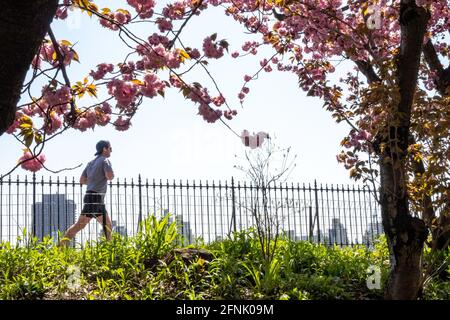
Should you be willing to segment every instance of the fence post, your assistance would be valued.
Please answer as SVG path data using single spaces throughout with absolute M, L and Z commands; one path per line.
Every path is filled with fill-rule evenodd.
M 318 239 L 318 243 L 320 243 L 321 239 L 320 238 L 320 229 L 319 212 L 318 195 L 317 183 L 315 179 L 314 181 L 314 185 L 315 201 L 316 210 L 315 211 L 315 219 L 313 220 L 317 220 Z
M 234 226 L 234 232 L 238 231 L 237 230 L 236 225 L 236 215 L 235 198 L 235 194 L 234 181 L 234 177 L 232 177 L 231 181 L 232 199 L 232 222 L 231 222 Z M 230 229 L 231 231 L 231 228 Z
M 141 176 L 139 173 L 138 180 L 138 185 L 139 203 L 139 209 L 138 224 L 138 228 L 137 232 L 139 232 L 141 224 L 142 218 L 142 189 Z
M 33 186 L 33 235 L 31 236 L 35 237 L 36 235 L 36 174 L 37 173 L 33 172 L 33 178 L 32 176 Z

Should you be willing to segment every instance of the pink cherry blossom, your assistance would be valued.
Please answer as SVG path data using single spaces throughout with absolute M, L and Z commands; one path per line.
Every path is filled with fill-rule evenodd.
M 108 102 L 104 102 L 101 107 L 102 112 L 104 112 L 106 114 L 111 114 L 112 112 L 112 110 L 110 104 Z
M 203 119 L 209 123 L 213 123 L 217 121 L 222 115 L 222 111 L 220 110 L 215 110 L 210 107 L 206 104 L 205 103 L 201 103 L 198 109 L 198 114 L 201 115 L 202 115 Z
M 144 76 L 144 84 L 141 88 L 140 90 L 143 95 L 147 97 L 151 98 L 155 97 L 158 93 L 159 92 L 163 92 L 165 87 L 165 83 L 159 79 L 155 73 L 149 73 Z
M 212 102 L 217 106 L 221 106 L 224 102 L 225 104 L 225 98 L 221 95 L 217 97 L 214 97 L 212 100 Z
M 126 107 L 136 100 L 136 94 L 138 93 L 138 89 L 136 84 L 130 81 L 124 81 L 117 79 L 112 79 L 107 85 L 109 95 L 113 95 L 117 102 L 119 107 Z
M 54 133 L 63 126 L 62 125 L 63 122 L 60 116 L 55 112 L 51 112 L 49 117 L 47 118 L 46 119 L 44 126 L 44 130 L 47 135 L 50 135 Z
M 223 47 L 215 43 L 212 37 L 207 37 L 204 39 L 203 46 L 203 50 L 205 54 L 206 57 L 211 58 L 217 59 L 223 56 L 224 52 L 223 51 Z
M 152 17 L 152 16 L 154 12 L 153 10 L 156 4 L 154 0 L 127 0 L 128 4 L 135 9 L 137 13 L 138 13 L 140 18 L 145 19 Z
M 195 60 L 200 58 L 201 56 L 201 55 L 198 49 L 194 48 L 194 49 L 189 48 L 189 50 L 187 50 L 188 53 L 191 58 L 191 59 L 195 59 Z
M 166 19 L 160 18 L 159 18 L 155 20 L 157 21 L 156 22 L 161 33 L 171 30 L 172 30 L 173 26 L 171 21 Z
M 98 65 L 97 66 L 97 71 L 91 71 L 90 74 L 93 78 L 95 80 L 99 80 L 104 78 L 107 73 L 109 73 L 113 72 L 114 68 L 114 67 L 112 64 L 102 63 Z
M 119 131 L 124 131 L 128 130 L 131 125 L 131 123 L 129 119 L 124 119 L 121 115 L 119 118 L 118 117 L 114 123 L 115 129 Z
M 235 110 L 228 110 L 224 112 L 224 117 L 229 120 L 232 120 L 233 116 L 237 115 L 237 111 Z
M 40 154 L 39 156 L 35 157 L 34 158 L 32 154 L 29 150 L 25 150 L 23 155 L 18 159 L 19 163 L 23 161 L 24 161 L 21 165 L 22 168 L 26 170 L 34 172 L 38 171 L 43 167 L 43 163 L 45 163 L 46 159 L 44 154 Z

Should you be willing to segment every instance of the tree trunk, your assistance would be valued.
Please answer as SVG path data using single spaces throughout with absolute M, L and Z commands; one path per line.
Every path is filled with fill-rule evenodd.
M 400 100 L 394 108 L 385 131 L 381 135 L 381 143 L 385 146 L 379 150 L 381 190 L 380 194 L 383 225 L 389 248 L 391 263 L 391 271 L 385 293 L 385 298 L 398 300 L 417 299 L 422 288 L 422 256 L 424 243 L 429 232 L 423 220 L 410 215 L 407 187 L 408 178 L 406 164 L 407 151 L 409 144 L 411 113 L 417 83 L 418 73 L 423 46 L 423 41 L 429 14 L 424 7 L 418 7 L 414 0 L 402 0 L 400 4 L 400 11 L 399 20 L 401 28 L 401 41 L 397 64 L 397 74 L 400 93 Z
M 383 225 L 387 238 L 391 261 L 391 271 L 385 293 L 385 299 L 405 300 L 417 299 L 421 290 L 422 276 L 422 255 L 424 243 L 427 237 L 428 232 L 424 222 L 420 219 L 411 216 L 408 207 L 408 200 L 405 192 L 397 186 L 394 180 L 394 173 L 399 173 L 399 170 L 395 170 L 390 164 L 382 164 L 380 177 L 381 181 L 381 202 Z
M 20 98 L 21 89 L 28 70 L 34 56 L 38 50 L 46 34 L 52 20 L 57 10 L 58 0 L 18 0 L 16 1 L 3 1 L 0 13 L 0 40 L 2 44 L 0 51 L 0 133 L 1 136 L 14 121 L 17 104 Z

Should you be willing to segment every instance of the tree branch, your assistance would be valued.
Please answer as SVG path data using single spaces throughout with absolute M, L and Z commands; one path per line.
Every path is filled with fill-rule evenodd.
M 423 49 L 424 57 L 427 63 L 431 70 L 435 72 L 437 76 L 436 83 L 439 93 L 443 96 L 447 95 L 446 90 L 450 83 L 450 66 L 445 69 L 440 61 L 434 46 L 430 39 L 428 40 Z
M 356 60 L 355 63 L 360 71 L 365 75 L 369 84 L 373 83 L 374 82 L 380 82 L 382 81 L 376 73 L 372 65 L 368 62 L 361 60 Z

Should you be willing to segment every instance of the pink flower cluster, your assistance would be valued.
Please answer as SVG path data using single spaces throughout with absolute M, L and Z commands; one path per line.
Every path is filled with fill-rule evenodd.
M 156 3 L 154 0 L 127 0 L 128 4 L 135 9 L 138 14 L 140 18 L 145 19 L 152 17 L 154 12 L 154 8 Z
M 269 61 L 266 59 L 264 59 L 260 61 L 260 66 L 264 68 L 264 71 L 269 72 L 270 72 L 272 71 L 272 67 L 269 65 Z
M 206 37 L 204 40 L 203 45 L 203 49 L 204 53 L 207 58 L 213 58 L 217 59 L 222 57 L 224 53 L 224 49 L 221 45 L 216 43 L 213 39 L 212 37 Z
M 124 25 L 130 22 L 131 20 L 131 16 L 129 12 L 125 10 L 120 9 L 113 13 L 102 14 L 107 18 L 100 18 L 100 24 L 104 27 L 110 29 L 114 31 L 118 30 L 120 25 Z
M 173 26 L 171 20 L 166 19 L 162 18 L 157 18 L 156 20 L 156 24 L 157 24 L 160 31 L 161 33 L 166 32 L 172 30 Z
M 202 104 L 210 104 L 212 101 L 207 89 L 195 86 L 190 86 L 190 92 L 187 98 L 196 103 Z
M 40 156 L 34 157 L 30 151 L 26 149 L 23 155 L 18 159 L 19 163 L 22 162 L 21 167 L 26 170 L 30 171 L 35 172 L 39 170 L 43 167 L 43 164 L 46 160 L 45 155 L 43 154 L 38 155 Z
M 138 88 L 136 84 L 130 81 L 125 81 L 118 79 L 112 79 L 107 85 L 109 95 L 113 95 L 117 102 L 119 107 L 127 107 L 136 100 L 136 96 L 138 92 Z
M 149 73 L 144 76 L 144 84 L 141 88 L 140 90 L 143 95 L 147 97 L 151 98 L 155 97 L 158 93 L 159 92 L 163 92 L 165 88 L 165 83 L 159 79 L 155 73 Z
M 167 51 L 163 44 L 159 44 L 153 47 L 138 45 L 137 49 L 136 49 L 139 54 L 144 56 L 143 59 L 136 62 L 136 68 L 139 70 L 155 70 L 160 69 L 166 66 L 170 68 L 178 68 L 181 63 L 181 57 L 178 50 Z
M 48 85 L 43 87 L 42 93 L 42 97 L 38 100 L 22 109 L 22 113 L 30 117 L 37 116 L 44 118 L 44 124 L 42 128 L 46 134 L 52 134 L 62 127 L 63 118 L 69 108 L 72 97 L 70 88 L 66 86 L 56 89 Z
M 121 115 L 114 123 L 115 129 L 119 131 L 124 131 L 128 130 L 131 125 L 131 123 L 130 119 L 124 119 Z
M 198 114 L 202 116 L 204 120 L 208 122 L 209 123 L 213 123 L 217 121 L 222 115 L 222 111 L 217 109 L 215 110 L 211 108 L 208 104 L 202 103 L 201 103 L 198 109 Z
M 152 35 L 148 37 L 148 41 L 151 46 L 156 46 L 160 44 L 164 47 L 166 48 L 169 46 L 170 40 L 165 36 L 160 35 L 156 33 L 153 33 Z M 146 53 L 145 51 L 140 54 L 143 55 Z
M 217 106 L 221 106 L 224 102 L 225 104 L 225 99 L 221 94 L 220 96 L 212 98 L 212 102 Z
M 40 107 L 44 109 L 44 111 L 50 108 L 54 111 L 56 111 L 60 114 L 63 114 L 67 109 L 72 99 L 71 89 L 67 86 L 63 86 L 58 89 L 52 89 L 48 86 L 44 86 L 42 93 L 42 101 L 39 103 Z
M 55 50 L 53 45 L 50 41 L 46 40 L 42 45 L 38 54 L 33 58 L 32 63 L 33 68 L 37 69 L 41 67 L 41 60 L 49 63 L 55 67 L 59 65 L 59 60 L 55 54 Z M 75 52 L 66 44 L 59 42 L 59 49 L 62 56 L 64 57 L 63 62 L 65 66 L 69 65 L 75 57 Z
M 54 133 L 59 129 L 61 128 L 63 121 L 61 117 L 55 112 L 50 112 L 50 116 L 45 118 L 44 127 L 46 134 L 50 135 Z
M 75 123 L 73 127 L 83 132 L 90 128 L 90 129 L 94 129 L 95 126 L 97 122 L 97 115 L 95 110 L 91 109 L 86 109 L 81 113 L 79 114 Z
M 113 72 L 114 68 L 114 67 L 112 64 L 102 63 L 98 65 L 97 66 L 97 71 L 95 71 L 91 70 L 90 74 L 93 78 L 95 80 L 99 80 L 104 78 L 107 73 L 109 73 Z
M 179 77 L 173 74 L 171 75 L 169 80 L 171 85 L 174 87 L 178 88 L 182 88 L 184 84 L 183 83 Z
M 59 6 L 56 12 L 55 17 L 58 19 L 63 20 L 67 18 L 68 14 L 68 8 L 70 5 L 70 0 L 64 0 L 63 3 L 63 5 Z
M 198 49 L 194 48 L 195 49 L 189 48 L 186 49 L 186 50 L 189 55 L 191 59 L 195 59 L 196 60 L 200 58 L 201 56 L 201 55 Z
M 342 151 L 339 155 L 336 156 L 338 163 L 343 163 L 345 168 L 348 170 L 354 167 L 354 165 L 358 162 L 358 158 L 357 155 L 353 154 L 352 155 L 352 156 Z
M 97 121 L 97 125 L 102 126 L 108 125 L 109 121 L 110 123 L 112 110 L 110 105 L 106 102 L 104 102 L 101 107 L 97 107 L 96 110 Z
M 232 120 L 233 116 L 236 116 L 237 115 L 237 111 L 235 110 L 228 110 L 224 112 L 224 117 L 229 120 Z
M 370 141 L 372 136 L 371 135 L 368 131 L 361 129 L 357 132 L 355 130 L 351 130 L 351 131 L 344 145 L 347 148 L 354 148 L 357 150 L 361 150 L 363 147 L 365 145 Z
M 172 4 L 168 4 L 162 11 L 163 16 L 172 20 L 178 20 L 183 18 L 186 10 L 186 7 L 188 3 L 187 1 L 183 2 L 179 1 Z
M 246 94 L 248 94 L 250 89 L 249 88 L 244 86 L 243 88 L 242 86 L 242 88 L 239 94 L 238 93 L 238 97 L 241 101 L 245 98 Z
M 242 50 L 246 52 L 250 52 L 251 54 L 256 55 L 257 53 L 257 48 L 259 47 L 259 43 L 255 41 L 246 41 L 242 47 Z

